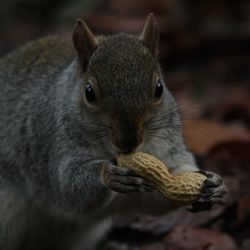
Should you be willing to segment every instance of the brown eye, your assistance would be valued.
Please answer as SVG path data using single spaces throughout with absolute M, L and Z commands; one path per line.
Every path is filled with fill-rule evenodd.
M 96 96 L 93 88 L 91 84 L 89 83 L 88 82 L 85 88 L 85 93 L 87 101 L 92 104 L 93 103 L 96 101 Z
M 156 85 L 155 92 L 154 96 L 156 100 L 157 100 L 161 99 L 163 92 L 163 85 L 160 79 L 158 77 Z

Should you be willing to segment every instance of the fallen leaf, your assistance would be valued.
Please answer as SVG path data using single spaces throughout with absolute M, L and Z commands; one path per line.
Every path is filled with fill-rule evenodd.
M 141 247 L 141 250 L 164 250 L 166 249 L 163 243 L 157 242 L 158 243 L 154 243 L 147 245 Z
M 243 241 L 240 249 L 243 250 L 249 250 L 250 248 L 250 238 L 248 238 Z
M 227 126 L 220 122 L 211 121 L 207 119 L 194 119 L 190 120 L 184 120 L 183 122 L 184 136 L 186 140 L 187 147 L 198 156 L 203 156 L 208 153 L 210 149 L 216 145 L 224 142 L 231 141 L 250 142 L 250 133 L 248 130 L 241 127 L 235 127 Z
M 211 88 L 212 93 L 210 92 L 206 94 L 208 96 L 204 104 L 205 108 L 204 113 L 209 114 L 209 118 L 213 120 L 221 121 L 225 123 L 240 123 L 247 128 L 250 128 L 250 94 L 247 88 L 242 86 L 236 86 L 227 87 L 229 86 L 220 87 L 220 89 L 218 92 L 218 88 Z M 213 98 L 210 97 L 213 96 Z
M 198 213 L 191 213 L 184 208 L 176 209 L 162 216 L 154 217 L 153 216 L 149 217 L 143 217 L 138 221 L 131 224 L 131 228 L 135 229 L 152 234 L 156 235 L 160 235 L 164 234 L 168 232 L 177 226 L 201 226 L 206 224 L 210 221 L 220 216 L 225 210 L 227 206 L 218 206 L 213 209 L 209 211 Z
M 163 240 L 163 241 L 166 246 L 166 249 L 168 249 L 167 247 L 173 247 L 177 250 L 200 250 L 204 249 L 219 250 L 235 250 L 239 249 L 234 240 L 230 236 L 225 234 L 218 231 L 206 229 L 200 229 L 196 228 L 179 226 L 172 230 Z
M 250 217 L 250 196 L 246 197 L 244 197 L 240 198 L 238 202 L 237 215 L 237 224 L 240 225 L 249 215 Z
M 208 170 L 214 171 L 223 175 L 233 175 L 242 173 L 245 175 L 248 171 L 250 174 L 250 169 L 248 168 L 250 161 L 250 142 L 237 140 L 229 141 L 218 144 L 211 148 L 204 157 L 204 165 Z

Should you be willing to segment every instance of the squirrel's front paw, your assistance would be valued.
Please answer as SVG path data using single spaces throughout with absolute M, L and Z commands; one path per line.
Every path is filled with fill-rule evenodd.
M 227 190 L 222 178 L 219 175 L 209 171 L 203 170 L 200 171 L 200 173 L 204 174 L 207 178 L 204 182 L 203 190 L 202 191 L 201 198 L 193 204 L 191 209 L 188 211 L 195 212 L 210 210 L 214 204 L 224 205 L 226 203 L 227 197 Z
M 149 181 L 137 175 L 134 171 L 122 167 L 118 167 L 111 162 L 110 163 L 104 166 L 103 167 L 103 172 L 102 177 L 104 185 L 109 188 L 115 191 L 120 193 L 141 192 L 151 192 L 155 190 L 153 184 Z

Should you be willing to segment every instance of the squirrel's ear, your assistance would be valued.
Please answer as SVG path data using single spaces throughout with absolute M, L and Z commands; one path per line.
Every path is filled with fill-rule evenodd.
M 151 14 L 148 14 L 144 27 L 141 35 L 140 38 L 145 46 L 149 48 L 149 49 L 153 55 L 157 55 L 158 50 L 159 32 L 158 24 L 153 13 L 149 13 Z
M 94 51 L 97 47 L 98 46 L 98 42 L 97 40 L 84 21 L 80 19 L 77 19 L 74 29 L 72 38 L 74 46 L 78 54 L 78 56 L 80 63 L 83 68 L 83 70 L 85 70 L 91 56 Z

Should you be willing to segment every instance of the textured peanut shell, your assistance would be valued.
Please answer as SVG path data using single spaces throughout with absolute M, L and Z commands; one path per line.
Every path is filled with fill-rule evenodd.
M 117 159 L 118 166 L 128 168 L 134 171 L 138 174 L 152 181 L 158 190 L 169 199 L 176 203 L 176 204 L 185 205 L 191 204 L 197 200 L 200 196 L 203 183 L 206 178 L 207 177 L 199 173 L 189 172 L 178 174 L 174 176 L 171 175 L 166 165 L 165 165 L 159 160 L 153 156 L 145 153 L 139 152 L 131 154 L 120 154 Z

